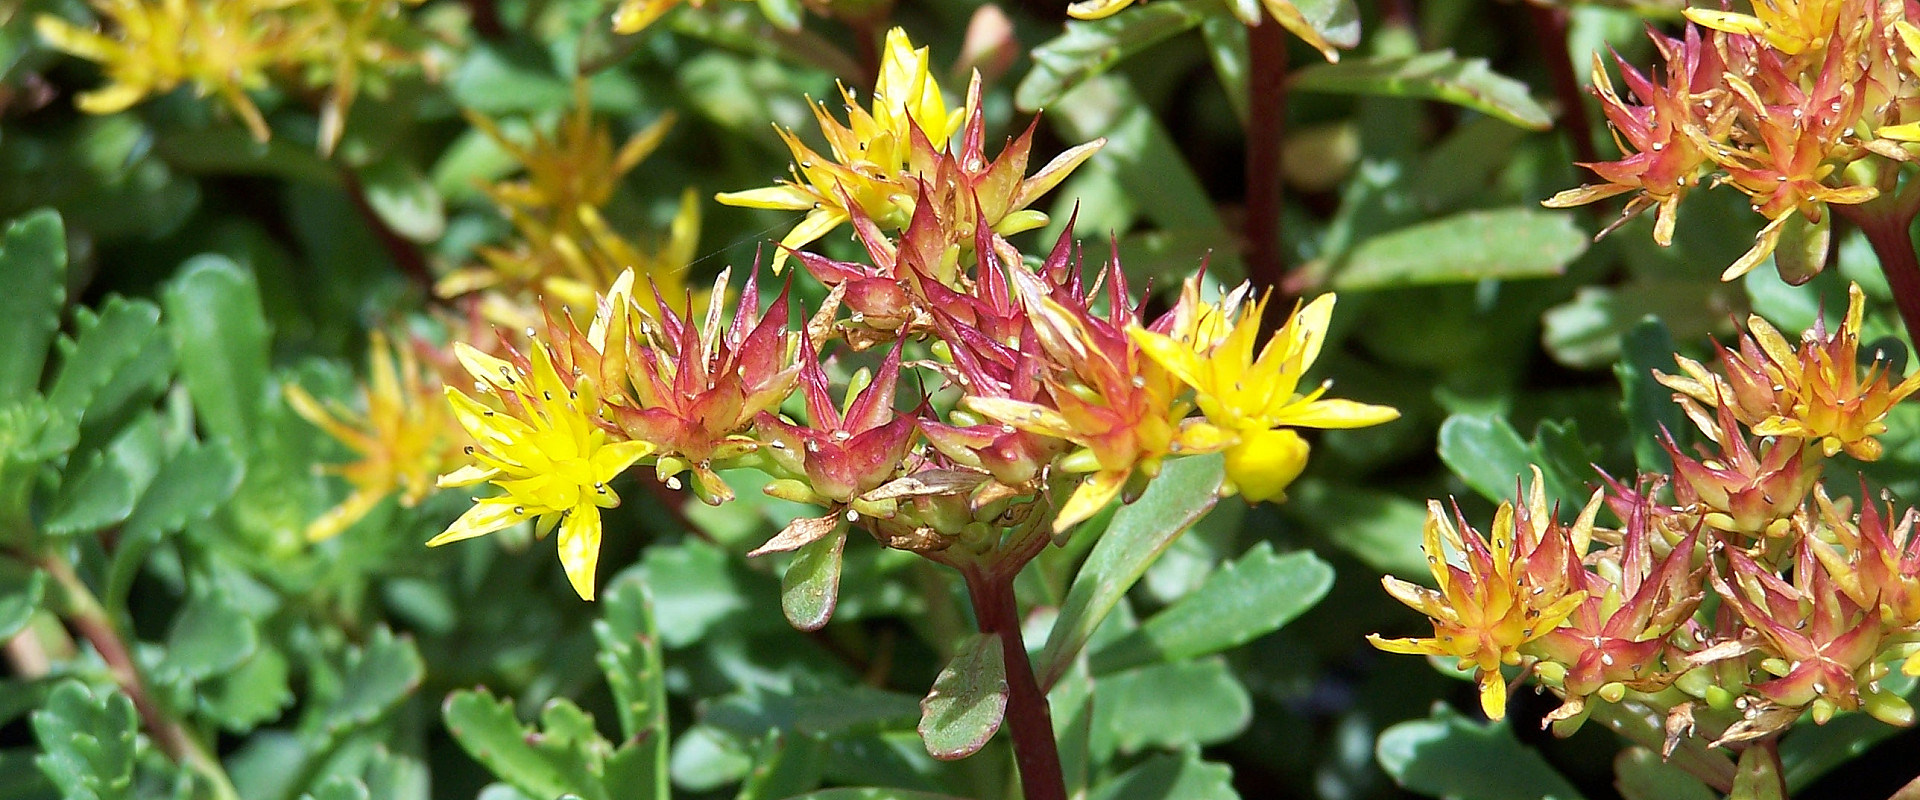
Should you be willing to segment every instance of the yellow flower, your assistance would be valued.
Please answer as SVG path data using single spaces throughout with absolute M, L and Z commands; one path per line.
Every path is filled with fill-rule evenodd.
M 1555 523 L 1546 504 L 1542 479 L 1536 467 L 1530 502 L 1517 511 L 1511 503 L 1500 504 L 1487 539 L 1461 521 L 1464 537 L 1435 500 L 1430 502 L 1422 541 L 1438 591 L 1387 576 L 1382 578 L 1386 591 L 1396 599 L 1431 618 L 1435 635 L 1428 638 L 1385 639 L 1376 634 L 1367 636 L 1373 646 L 1389 652 L 1457 658 L 1460 666 L 1475 668 L 1485 714 L 1495 720 L 1503 718 L 1508 690 L 1500 666 L 1521 664 L 1521 647 L 1557 629 L 1585 601 L 1584 573 L 1579 561 L 1590 543 L 1601 494 L 1596 492 L 1571 528 Z
M 1687 7 L 1683 12 L 1689 20 L 1704 27 L 1728 33 L 1762 37 L 1775 49 L 1790 56 L 1824 48 L 1836 30 L 1848 0 L 1757 0 L 1752 4 L 1755 13 L 1751 15 L 1722 10 Z
M 814 103 L 814 114 L 829 145 L 830 159 L 805 146 L 790 130 L 775 128 L 794 156 L 793 179 L 772 187 L 720 194 L 716 199 L 727 205 L 783 210 L 807 210 L 809 214 L 780 240 L 781 247 L 799 249 L 849 220 L 849 201 L 884 228 L 903 228 L 913 209 L 915 189 L 904 174 L 914 150 L 913 131 L 916 127 L 933 149 L 942 151 L 967 118 L 968 109 L 947 107 L 939 86 L 930 74 L 928 48 L 915 49 L 903 29 L 893 28 L 887 35 L 881 68 L 870 111 L 859 106 L 853 92 L 841 86 L 848 113 L 847 125 L 836 121 L 823 103 Z M 784 248 L 774 255 L 773 267 L 777 273 L 786 261 Z
M 265 141 L 269 135 L 263 116 L 245 92 L 267 85 L 266 69 L 275 63 L 287 46 L 282 20 L 269 12 L 286 6 L 290 0 L 94 0 L 94 7 L 115 31 L 110 35 L 82 28 L 52 15 L 40 15 L 34 22 L 39 35 L 58 50 L 100 64 L 109 81 L 108 86 L 81 94 L 76 105 L 86 113 L 107 114 L 125 110 L 150 95 L 166 93 L 183 84 L 192 84 L 199 95 L 217 94 L 240 116 L 256 139 Z
M 545 347 L 536 342 L 531 349 L 531 361 L 516 357 L 517 364 L 488 356 L 462 343 L 455 344 L 457 357 L 476 380 L 486 403 L 449 386 L 445 393 L 455 416 L 477 444 L 468 450 L 475 462 L 440 478 L 440 486 L 467 486 L 491 481 L 503 494 L 477 500 L 474 506 L 427 544 L 433 546 L 484 535 L 533 518 L 537 536 L 559 527 L 558 553 L 571 584 L 583 599 L 592 600 L 601 534 L 600 509 L 618 506 L 619 498 L 606 483 L 653 450 L 651 444 L 635 441 L 609 441 L 609 432 L 599 424 L 600 401 L 591 378 L 562 379 Z
M 382 332 L 374 331 L 370 348 L 368 384 L 360 391 L 366 414 L 358 414 L 336 403 L 322 404 L 297 384 L 286 385 L 287 400 L 295 412 L 362 456 L 358 461 L 328 469 L 344 477 L 354 488 L 348 499 L 309 523 L 305 536 L 312 542 L 333 537 L 360 519 L 384 498 L 398 491 L 401 505 L 412 508 L 434 488 L 436 475 L 455 466 L 457 430 L 444 404 L 439 401 L 439 383 L 424 374 L 410 349 L 400 347 L 397 365 L 393 349 Z
M 1330 384 L 1324 383 L 1303 394 L 1298 391 L 1305 371 L 1313 365 L 1322 347 L 1336 299 L 1334 294 L 1323 295 L 1294 313 L 1255 356 L 1254 350 L 1267 300 L 1244 304 L 1248 289 L 1235 290 L 1215 306 L 1198 300 L 1198 282 L 1190 279 L 1175 310 L 1175 323 L 1167 334 L 1134 325 L 1128 332 L 1150 358 L 1194 389 L 1196 404 L 1213 424 L 1238 436 L 1238 442 L 1227 450 L 1227 481 L 1251 502 L 1284 497 L 1284 488 L 1304 468 L 1309 446 L 1291 431 L 1277 431 L 1281 427 L 1354 428 L 1381 424 L 1399 417 L 1397 409 L 1338 399 L 1322 399 Z
M 535 296 L 590 317 L 596 308 L 596 295 L 608 292 L 623 271 L 634 268 L 643 278 L 636 285 L 639 300 L 652 301 L 654 288 L 676 309 L 685 305 L 685 268 L 696 256 L 701 220 L 697 193 L 687 190 L 663 244 L 651 252 L 613 229 L 601 213 L 622 178 L 659 147 L 674 119 L 669 115 L 637 133 L 616 149 L 608 126 L 592 115 L 585 81 L 575 83 L 574 109 L 552 136 L 536 131 L 529 143 L 522 144 L 506 136 L 492 119 L 469 113 L 468 120 L 520 162 L 527 176 L 482 187 L 515 228 L 516 238 L 507 245 L 476 248 L 482 264 L 449 273 L 436 284 L 436 293 L 449 296 L 490 289 L 521 298 Z M 522 304 L 494 301 L 484 307 L 494 322 L 515 330 L 537 323 L 539 312 Z

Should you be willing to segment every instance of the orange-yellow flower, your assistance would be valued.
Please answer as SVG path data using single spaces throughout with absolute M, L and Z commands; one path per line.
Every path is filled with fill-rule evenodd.
M 1530 501 L 1517 510 L 1511 503 L 1500 504 L 1487 539 L 1461 520 L 1458 530 L 1436 501 L 1431 501 L 1422 541 L 1438 591 L 1387 576 L 1382 579 L 1386 590 L 1395 598 L 1432 619 L 1433 637 L 1390 639 L 1370 634 L 1368 639 L 1376 648 L 1395 653 L 1455 657 L 1461 667 L 1475 668 L 1484 712 L 1491 720 L 1503 718 L 1508 690 L 1500 666 L 1521 664 L 1521 648 L 1558 628 L 1584 601 L 1587 593 L 1575 583 L 1580 561 L 1590 542 L 1601 495 L 1597 492 L 1571 527 L 1555 523 L 1546 504 L 1542 479 L 1536 467 Z
M 836 120 L 822 103 L 813 103 L 814 115 L 829 146 L 830 158 L 813 151 L 790 130 L 775 128 L 794 156 L 793 178 L 773 187 L 719 194 L 716 199 L 725 204 L 757 208 L 809 211 L 806 217 L 783 237 L 772 264 L 777 273 L 785 263 L 785 248 L 799 249 L 848 221 L 850 202 L 886 229 L 903 228 L 912 211 L 914 190 L 905 178 L 916 128 L 935 149 L 942 149 L 966 119 L 966 109 L 948 107 L 939 86 L 930 73 L 928 47 L 915 48 L 903 29 L 894 28 L 887 34 L 882 63 L 870 110 L 860 107 L 853 92 L 841 86 L 849 120 L 845 125 Z
M 94 6 L 113 29 L 111 35 L 86 29 L 51 15 L 42 15 L 34 22 L 39 35 L 57 49 L 100 64 L 110 82 L 104 87 L 81 94 L 76 101 L 81 111 L 103 115 L 123 110 L 152 95 L 165 93 L 188 83 L 201 95 L 218 94 L 244 122 L 256 139 L 264 141 L 270 136 L 262 114 L 245 92 L 268 85 L 267 71 L 287 45 L 281 18 L 262 13 L 288 4 L 288 0 L 95 0 Z
M 440 395 L 439 383 L 423 372 L 410 349 L 398 348 L 398 362 L 385 335 L 375 330 L 370 347 L 368 384 L 360 391 L 365 414 L 356 413 L 336 402 L 321 403 L 297 384 L 286 385 L 287 400 L 296 413 L 357 453 L 360 460 L 328 470 L 342 476 L 354 487 L 347 499 L 311 522 L 304 533 L 311 542 L 333 537 L 360 519 L 384 498 L 398 492 L 401 505 L 411 508 L 434 489 L 436 475 L 456 466 L 458 433 Z
M 1816 445 L 1828 457 L 1843 451 L 1861 460 L 1878 460 L 1883 449 L 1876 437 L 1888 430 L 1885 419 L 1895 405 L 1920 389 L 1920 371 L 1894 384 L 1886 362 L 1877 360 L 1863 371 L 1857 358 L 1865 297 L 1856 283 L 1850 286 L 1848 311 L 1840 326 L 1830 334 L 1820 320 L 1796 348 L 1758 315 L 1749 317 L 1749 333 L 1741 339 L 1739 352 L 1721 351 L 1726 377 L 1715 376 L 1699 363 L 1683 357 L 1675 357 L 1685 376 L 1655 374 L 1662 383 L 1674 390 L 1690 417 L 1710 436 L 1717 436 L 1716 427 L 1703 408 L 1731 404 L 1736 418 L 1758 436 L 1792 437 Z

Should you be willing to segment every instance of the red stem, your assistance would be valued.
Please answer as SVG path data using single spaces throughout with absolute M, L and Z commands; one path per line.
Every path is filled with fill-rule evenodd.
M 1287 39 L 1283 27 L 1271 19 L 1250 27 L 1249 108 L 1245 169 L 1246 194 L 1243 233 L 1245 239 L 1248 276 L 1255 286 L 1273 291 L 1277 298 L 1267 307 L 1283 315 L 1292 305 L 1283 284 L 1285 264 L 1281 246 L 1280 216 L 1283 196 L 1281 157 L 1285 125 L 1286 82 L 1288 73 Z
M 425 255 L 419 246 L 390 227 L 373 207 L 367 197 L 364 185 L 352 169 L 343 167 L 340 171 L 343 186 L 353 207 L 371 229 L 387 254 L 405 275 L 421 288 L 430 303 L 440 300 L 434 290 L 434 279 Z
M 1858 226 L 1874 249 L 1906 329 L 1910 342 L 1920 347 L 1920 256 L 1909 233 L 1911 215 L 1898 213 L 1878 215 L 1849 210 L 1848 206 L 1832 206 Z
M 1066 800 L 1067 794 L 1047 698 L 1038 685 L 1023 640 L 1012 575 L 998 569 L 963 569 L 974 612 L 981 632 L 1000 635 L 1009 695 L 1004 721 L 1010 730 L 1025 800 Z
M 1564 8 L 1525 3 L 1526 8 L 1550 72 L 1554 91 L 1561 104 L 1565 123 L 1562 127 L 1569 138 L 1577 161 L 1597 164 L 1601 159 L 1593 141 L 1593 128 L 1584 97 L 1567 50 L 1568 12 Z

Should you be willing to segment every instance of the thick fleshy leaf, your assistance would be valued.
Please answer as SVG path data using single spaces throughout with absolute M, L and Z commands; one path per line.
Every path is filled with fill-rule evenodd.
M 957 647 L 953 658 L 937 677 L 929 693 L 922 702 L 922 715 L 918 728 L 928 753 L 943 760 L 964 758 L 983 748 L 1000 727 L 1005 711 L 1009 693 L 1003 656 L 1003 639 L 996 634 L 974 633 Z
M 1471 282 L 1487 279 L 1511 280 L 1557 276 L 1590 245 L 1588 236 L 1576 228 L 1572 216 L 1523 206 L 1497 209 L 1469 211 L 1413 225 L 1368 238 L 1338 259 L 1331 286 L 1340 291 L 1366 290 Z
M 1333 584 L 1333 568 L 1309 551 L 1299 551 L 1276 557 L 1270 543 L 1262 542 L 1238 559 L 1218 567 L 1203 584 L 1123 637 L 1100 648 L 1090 658 L 1096 676 L 1156 661 L 1176 661 L 1210 654 L 1242 644 L 1276 630 L 1315 605 Z
M 838 601 L 840 575 L 842 570 L 842 553 L 847 537 L 845 529 L 841 528 L 798 549 L 782 576 L 781 604 L 784 614 L 793 626 L 802 630 L 816 630 L 827 624 Z
M 1119 509 L 1074 579 L 1045 646 L 1035 665 L 1043 689 L 1061 676 L 1095 630 L 1149 566 L 1179 534 L 1199 520 L 1215 503 L 1224 474 L 1223 461 L 1219 456 L 1196 456 L 1169 463 L 1138 500 Z
M 1492 71 L 1484 59 L 1458 57 L 1450 49 L 1413 55 L 1351 59 L 1335 64 L 1316 64 L 1293 73 L 1291 87 L 1298 90 L 1438 100 L 1470 108 L 1525 128 L 1545 131 L 1553 123 L 1546 109 L 1531 97 L 1525 84 Z
M 1234 790 L 1231 769 L 1224 765 L 1203 761 L 1196 750 L 1190 748 L 1179 754 L 1157 754 L 1131 769 L 1096 786 L 1090 800 L 1239 800 L 1240 795 Z
M 1520 743 L 1505 723 L 1476 723 L 1445 706 L 1437 704 L 1427 719 L 1407 721 L 1390 727 L 1380 735 L 1376 745 L 1377 762 L 1401 787 L 1435 797 L 1483 800 L 1578 800 L 1582 795 L 1534 750 Z
M 221 255 L 203 255 L 188 261 L 162 295 L 166 319 L 181 375 L 202 425 L 212 433 L 238 443 L 252 442 L 257 435 L 267 386 L 268 330 L 254 276 Z
M 334 698 L 326 710 L 323 725 L 329 733 L 335 735 L 375 722 L 417 689 L 424 676 L 424 663 L 411 637 L 395 635 L 383 625 L 375 629 L 363 647 L 348 647 L 341 682 L 343 692 Z
M 222 593 L 209 593 L 192 598 L 176 618 L 167 638 L 167 649 L 163 667 L 186 680 L 197 681 L 229 671 L 253 654 L 260 641 L 253 622 Z
M 7 289 L 0 293 L 0 341 L 7 344 L 0 348 L 0 404 L 24 398 L 38 387 L 49 346 L 58 327 L 66 290 L 66 239 L 60 215 L 48 208 L 31 213 L 8 224 L 0 243 L 0 275 L 6 275 Z
M 1643 747 L 1629 747 L 1614 758 L 1615 785 L 1624 800 L 1715 800 L 1719 795 L 1686 771 L 1663 760 L 1658 753 Z
M 367 167 L 358 176 L 364 188 L 367 204 L 382 221 L 395 232 L 412 241 L 430 243 L 437 240 L 446 230 L 447 220 L 444 201 L 431 180 L 411 160 L 391 156 Z
M 96 695 L 77 679 L 61 683 L 49 695 L 44 706 L 32 714 L 32 728 L 43 752 L 33 761 L 60 790 L 63 797 L 97 800 L 121 800 L 132 797 L 137 725 L 134 705 L 125 694 L 113 688 Z
M 1015 92 L 1015 102 L 1021 109 L 1031 112 L 1046 108 L 1088 79 L 1100 74 L 1138 52 L 1199 25 L 1207 16 L 1205 7 L 1193 0 L 1163 0 L 1132 8 L 1125 13 L 1094 20 L 1069 20 L 1061 35 L 1032 50 L 1033 65 Z
M 1097 678 L 1093 722 L 1093 750 L 1096 761 L 1115 752 L 1130 753 L 1153 747 L 1173 748 L 1214 744 L 1229 740 L 1245 731 L 1253 716 L 1252 698 L 1225 662 L 1217 657 L 1198 661 L 1150 665 Z
M 48 575 L 42 570 L 15 571 L 12 563 L 0 564 L 0 640 L 9 639 L 25 627 L 39 607 L 44 597 Z
M 618 776 L 622 796 L 664 798 L 670 797 L 668 762 L 669 727 L 667 717 L 664 663 L 647 586 L 641 581 L 628 579 L 612 582 L 602 602 L 603 619 L 594 622 L 593 631 L 601 649 L 595 658 L 607 678 L 627 747 L 640 750 L 627 759 L 627 773 Z

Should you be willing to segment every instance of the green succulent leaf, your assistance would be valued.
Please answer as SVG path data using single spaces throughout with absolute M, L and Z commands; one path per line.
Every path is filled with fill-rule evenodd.
M 51 209 L 40 209 L 9 223 L 0 239 L 0 274 L 7 277 L 6 291 L 0 293 L 0 341 L 7 344 L 0 348 L 0 406 L 23 400 L 39 387 L 49 346 L 59 326 L 60 312 L 65 299 L 67 258 L 65 232 L 60 216 Z
M 1474 722 L 1443 705 L 1436 705 L 1428 718 L 1395 724 L 1380 735 L 1375 751 L 1379 765 L 1405 789 L 1449 800 L 1577 800 L 1582 795 L 1535 751 L 1518 742 L 1507 724 Z
M 13 569 L 13 563 L 0 564 L 0 640 L 7 640 L 24 629 L 40 606 L 44 598 L 48 574 L 42 569 L 19 570 Z
M 847 539 L 847 526 L 841 525 L 835 531 L 796 550 L 781 579 L 781 607 L 788 621 L 797 629 L 810 631 L 825 627 L 838 602 L 843 550 Z
M 1293 73 L 1291 87 L 1296 90 L 1436 100 L 1466 107 L 1530 130 L 1548 130 L 1553 121 L 1545 108 L 1531 97 L 1526 84 L 1492 71 L 1484 59 L 1459 57 L 1450 50 L 1423 53 L 1343 60 L 1339 63 L 1315 64 Z
M 1359 291 L 1429 285 L 1473 282 L 1488 279 L 1512 280 L 1553 277 L 1564 273 L 1568 265 L 1585 252 L 1590 243 L 1588 235 L 1578 229 L 1570 215 L 1525 206 L 1468 211 L 1404 227 L 1363 240 L 1341 258 L 1331 286 L 1340 291 Z
M 175 620 L 167 638 L 167 653 L 163 663 L 167 670 L 187 681 L 198 681 L 228 672 L 252 655 L 258 646 L 258 635 L 252 620 L 222 593 L 207 592 L 191 598 Z
M 1232 786 L 1232 772 L 1227 766 L 1201 760 L 1194 749 L 1189 748 L 1179 754 L 1157 754 L 1135 767 L 1097 786 L 1091 794 L 1091 800 L 1238 800 L 1239 796 Z
M 1204 5 L 1197 0 L 1171 0 L 1135 7 L 1124 13 L 1090 21 L 1070 20 L 1061 35 L 1033 49 L 1033 66 L 1015 91 L 1015 103 L 1024 111 L 1033 112 L 1046 108 L 1089 79 L 1103 73 L 1134 54 L 1197 26 L 1208 16 Z
M 348 648 L 342 681 L 343 691 L 329 706 L 324 717 L 325 730 L 336 736 L 350 729 L 372 724 L 417 690 L 424 676 L 424 665 L 418 650 L 409 636 L 397 636 L 384 626 L 376 629 L 363 646 Z
M 1035 666 L 1043 689 L 1056 682 L 1101 623 L 1159 555 L 1185 530 L 1193 525 L 1215 505 L 1224 475 L 1224 461 L 1216 456 L 1199 456 L 1170 462 L 1137 501 L 1119 509 L 1074 578 L 1060 612 Z
M 1173 747 L 1214 744 L 1231 739 L 1245 730 L 1252 717 L 1252 699 L 1223 659 L 1211 658 L 1199 661 L 1152 665 L 1096 678 L 1093 726 L 1093 750 L 1097 759 L 1116 750 L 1129 754 L 1150 747 Z
M 504 781 L 529 796 L 542 798 L 577 795 L 588 800 L 607 800 L 610 796 L 602 781 L 602 764 L 612 748 L 594 732 L 592 718 L 564 699 L 550 702 L 542 714 L 540 730 L 530 729 L 519 721 L 510 701 L 498 699 L 484 689 L 476 691 L 459 690 L 449 696 L 442 710 L 449 731 L 468 753 Z
M 945 760 L 964 758 L 984 747 L 1001 725 L 1009 695 L 1003 656 L 1003 640 L 998 634 L 977 633 L 969 635 L 956 649 L 954 657 L 940 673 L 922 704 L 922 715 L 918 730 L 930 755 Z
M 44 706 L 32 715 L 32 728 L 43 752 L 33 761 L 68 800 L 117 800 L 133 797 L 133 771 L 135 763 L 137 722 L 134 705 L 128 697 L 114 688 L 96 694 L 78 680 L 63 682 L 50 693 Z
M 252 442 L 256 435 L 267 390 L 268 331 L 255 278 L 226 257 L 208 254 L 190 259 L 162 295 L 170 338 L 178 359 L 181 380 L 185 383 L 201 423 L 210 433 L 236 443 Z
M 1211 654 L 1245 643 L 1277 629 L 1315 605 L 1333 584 L 1333 568 L 1307 550 L 1276 557 L 1269 542 L 1261 542 L 1240 558 L 1219 568 L 1198 588 L 1123 637 L 1092 653 L 1092 670 L 1099 675 L 1156 661 L 1175 661 Z

